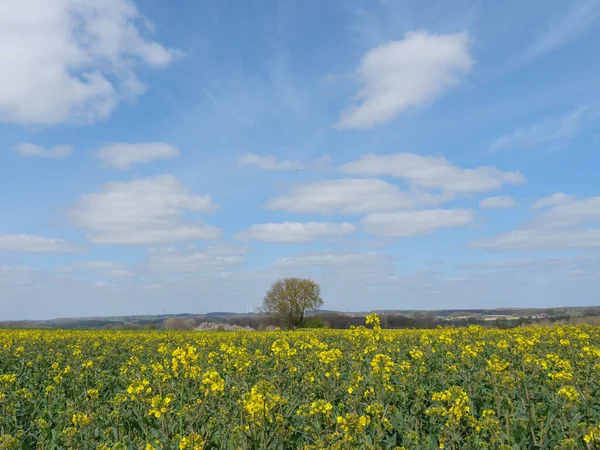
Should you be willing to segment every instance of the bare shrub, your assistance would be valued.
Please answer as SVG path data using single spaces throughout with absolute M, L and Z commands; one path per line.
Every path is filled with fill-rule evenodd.
M 196 327 L 196 323 L 194 319 L 190 318 L 168 318 L 163 321 L 162 326 L 163 328 L 171 330 L 192 330 Z
M 252 327 L 246 326 L 244 327 L 236 325 L 232 325 L 225 323 L 202 322 L 195 330 L 206 331 L 254 331 Z

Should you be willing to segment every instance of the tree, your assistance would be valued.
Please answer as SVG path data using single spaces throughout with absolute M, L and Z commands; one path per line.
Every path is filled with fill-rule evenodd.
M 287 327 L 294 328 L 301 326 L 303 322 L 306 310 L 314 310 L 319 308 L 324 303 L 320 295 L 320 286 L 315 282 L 309 279 L 293 278 L 279 279 L 274 283 L 266 294 L 263 303 L 263 310 L 277 318 Z

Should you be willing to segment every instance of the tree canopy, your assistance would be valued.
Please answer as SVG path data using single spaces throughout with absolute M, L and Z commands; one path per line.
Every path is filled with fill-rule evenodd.
M 320 308 L 323 303 L 320 293 L 320 287 L 314 280 L 298 278 L 286 278 L 278 280 L 274 283 L 266 294 L 263 303 L 263 310 L 279 319 L 286 326 L 292 328 L 297 328 L 303 324 L 305 313 L 308 310 L 314 310 Z

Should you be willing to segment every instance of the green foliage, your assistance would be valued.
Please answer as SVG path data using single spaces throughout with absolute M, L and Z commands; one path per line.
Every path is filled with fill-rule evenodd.
M 320 328 L 324 328 L 325 325 L 322 319 L 318 317 L 312 317 L 304 320 L 303 327 L 304 328 L 316 329 Z
M 272 315 L 282 322 L 286 327 L 295 328 L 302 326 L 306 310 L 314 310 L 320 308 L 323 303 L 320 293 L 320 286 L 315 282 L 309 279 L 295 278 L 288 278 L 279 280 L 274 283 L 266 294 L 263 303 L 263 308 L 265 312 Z

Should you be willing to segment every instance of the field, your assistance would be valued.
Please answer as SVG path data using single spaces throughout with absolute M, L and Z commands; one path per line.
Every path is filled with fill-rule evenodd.
M 369 315 L 366 326 L 343 331 L 335 330 L 255 332 L 87 331 L 12 330 L 0 331 L 0 449 L 92 449 L 292 449 L 401 448 L 409 449 L 575 449 L 600 448 L 600 328 L 591 326 L 537 327 L 508 330 L 485 330 L 481 328 L 388 331 L 379 329 L 377 315 Z

